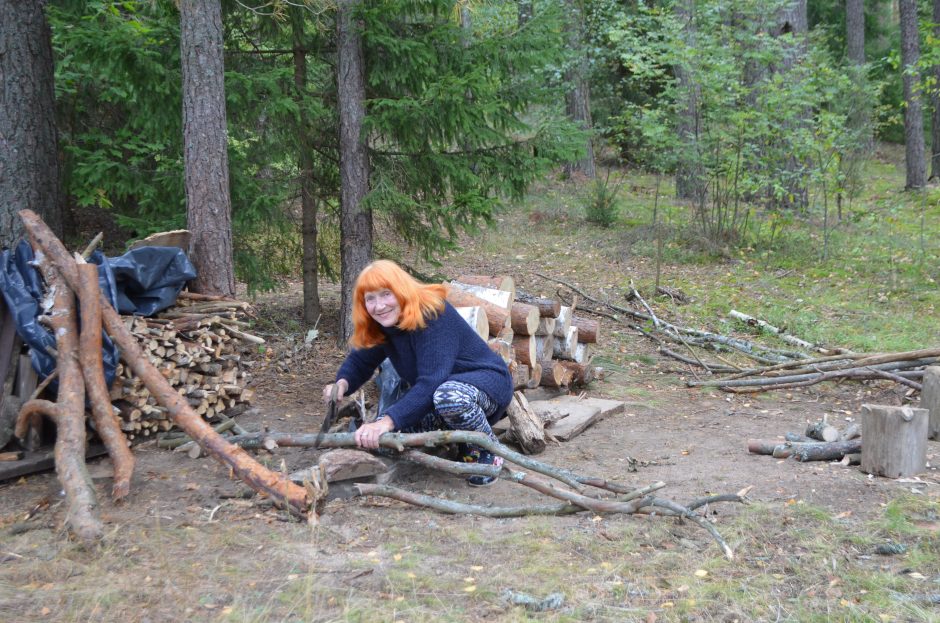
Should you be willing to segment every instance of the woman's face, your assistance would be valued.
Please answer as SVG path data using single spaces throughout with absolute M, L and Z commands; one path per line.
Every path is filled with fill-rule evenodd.
M 401 309 L 397 299 L 392 291 L 386 288 L 372 291 L 367 291 L 364 296 L 365 307 L 370 316 L 378 323 L 382 326 L 387 328 L 397 325 L 401 313 Z

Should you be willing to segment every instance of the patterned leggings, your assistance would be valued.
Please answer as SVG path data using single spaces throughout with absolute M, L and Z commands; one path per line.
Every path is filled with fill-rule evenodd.
M 447 381 L 438 387 L 433 396 L 434 411 L 426 415 L 414 426 L 400 431 L 408 433 L 426 432 L 438 430 L 459 430 L 483 432 L 494 441 L 498 441 L 492 429 L 490 420 L 496 413 L 498 406 L 481 390 L 471 385 L 457 381 Z

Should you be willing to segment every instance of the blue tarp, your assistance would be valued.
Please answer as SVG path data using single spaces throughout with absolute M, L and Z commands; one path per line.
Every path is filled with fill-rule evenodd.
M 174 247 L 141 247 L 116 258 L 108 258 L 99 251 L 93 253 L 89 261 L 98 266 L 99 281 L 102 291 L 120 313 L 151 316 L 174 304 L 185 283 L 196 276 L 195 270 L 182 250 Z M 13 251 L 5 249 L 0 254 L 0 289 L 8 310 L 15 319 L 18 334 L 28 344 L 33 367 L 42 379 L 56 368 L 55 357 L 45 349 L 55 347 L 55 338 L 49 330 L 38 322 L 43 294 L 43 284 L 38 270 L 32 266 L 34 257 L 32 249 L 26 241 L 20 241 Z M 103 359 L 106 380 L 110 387 L 118 360 L 118 350 L 105 333 L 103 337 Z

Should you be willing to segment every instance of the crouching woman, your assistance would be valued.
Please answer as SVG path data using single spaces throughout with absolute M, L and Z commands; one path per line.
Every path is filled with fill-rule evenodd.
M 336 375 L 337 396 L 341 397 L 355 391 L 371 378 L 376 369 L 388 358 L 407 390 L 399 399 L 379 413 L 376 421 L 362 425 L 355 433 L 357 446 L 377 449 L 380 434 L 394 431 L 411 433 L 444 430 L 479 431 L 496 440 L 491 426 L 502 417 L 513 393 L 512 379 L 506 364 L 445 300 L 446 285 L 420 283 L 393 262 L 379 259 L 367 266 L 356 279 L 353 298 L 351 350 Z M 461 448 L 461 460 L 486 464 L 499 464 L 502 460 L 481 447 L 469 445 Z M 484 486 L 492 483 L 495 478 L 476 475 L 468 478 L 469 485 Z M 323 389 L 324 400 L 328 402 L 333 388 L 332 383 Z

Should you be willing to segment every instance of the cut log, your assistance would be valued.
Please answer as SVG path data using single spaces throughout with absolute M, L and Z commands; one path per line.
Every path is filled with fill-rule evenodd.
M 551 359 L 553 355 L 554 343 L 555 339 L 553 335 L 537 336 L 532 336 L 535 343 L 536 353 L 536 359 L 541 362 Z
M 840 432 L 834 427 L 823 421 L 819 421 L 814 423 L 810 423 L 807 427 L 804 434 L 811 439 L 827 442 L 833 442 L 840 439 Z
M 925 370 L 923 381 L 923 388 L 921 394 L 920 407 L 929 411 L 928 426 L 928 438 L 933 439 L 940 440 L 940 366 L 928 366 Z
M 578 363 L 584 365 L 588 364 L 593 356 L 593 350 L 590 344 L 578 342 L 573 359 Z
M 542 336 L 549 335 L 553 335 L 556 322 L 556 318 L 546 317 L 540 317 L 539 324 L 535 332 L 535 335 Z
M 523 294 L 519 294 L 516 299 L 520 302 L 536 306 L 539 310 L 540 316 L 544 318 L 557 318 L 560 312 L 561 307 L 561 303 L 557 300 Z
M 334 449 L 326 452 L 319 458 L 317 466 L 296 471 L 290 475 L 290 480 L 296 483 L 301 484 L 312 479 L 314 469 L 318 469 L 328 483 L 368 478 L 387 472 L 389 467 L 382 460 L 366 451 L 350 449 Z
M 536 345 L 534 337 L 529 335 L 515 335 L 512 342 L 514 355 L 516 360 L 521 363 L 532 367 L 538 360 L 536 353 Z
M 513 347 L 511 341 L 507 341 L 497 337 L 493 338 L 490 338 L 487 343 L 492 351 L 496 353 L 508 364 L 513 360 Z
M 600 325 L 599 321 L 585 317 L 573 316 L 571 325 L 578 328 L 578 341 L 585 343 L 597 343 L 600 335 Z
M 578 328 L 573 326 L 568 329 L 567 334 L 555 341 L 553 348 L 553 353 L 554 357 L 559 359 L 574 360 L 576 355 L 579 332 Z
M 513 361 L 510 365 L 510 371 L 513 381 L 514 390 L 518 390 L 527 388 L 530 381 L 531 370 L 530 366 Z
M 861 468 L 867 473 L 892 478 L 911 476 L 923 472 L 926 467 L 926 447 L 928 420 L 928 411 L 924 409 L 879 405 L 863 405 L 861 414 L 862 432 L 864 440 Z
M 595 379 L 596 369 L 592 364 L 580 364 L 574 361 L 562 360 L 558 360 L 558 364 L 565 368 L 571 376 L 568 384 L 573 387 L 589 385 Z
M 538 308 L 524 303 L 513 303 L 511 310 L 511 325 L 515 333 L 519 335 L 534 335 L 539 325 L 539 317 Z
M 571 373 L 562 366 L 560 362 L 555 360 L 541 360 L 540 364 L 542 368 L 542 372 L 540 378 L 540 386 L 553 387 L 562 387 L 570 384 L 571 377 Z
M 463 283 L 491 288 L 506 291 L 511 293 L 511 300 L 515 300 L 516 296 L 516 288 L 514 279 L 509 276 L 495 276 L 473 275 L 461 275 L 457 277 L 456 281 Z
M 542 373 L 542 368 L 541 363 L 537 362 L 530 367 L 530 376 L 529 381 L 526 386 L 526 389 L 533 389 L 539 386 Z
M 774 458 L 792 458 L 798 461 L 841 460 L 846 454 L 855 454 L 862 450 L 862 443 L 860 439 L 847 441 L 825 442 L 786 442 L 775 447 L 772 453 Z
M 509 325 L 509 313 L 497 306 L 461 289 L 448 287 L 447 301 L 454 307 L 469 307 L 478 306 L 482 307 L 486 310 L 489 326 L 489 333 L 492 337 L 498 335 L 503 328 Z
M 544 451 L 546 446 L 544 430 L 544 425 L 541 419 L 530 407 L 528 401 L 522 393 L 517 391 L 514 395 L 512 400 L 507 408 L 507 415 L 510 421 L 513 437 L 524 454 L 538 454 Z
M 457 307 L 456 310 L 464 319 L 485 342 L 489 337 L 489 323 L 485 309 L 479 306 L 473 307 Z
M 513 301 L 511 292 L 491 288 L 452 281 L 450 284 L 451 288 L 457 288 L 475 295 L 480 298 L 508 312 L 511 308 Z
M 572 324 L 573 311 L 571 307 L 565 306 L 561 306 L 558 316 L 556 318 L 556 322 L 553 334 L 559 338 L 565 338 Z
M 748 439 L 746 443 L 748 452 L 752 454 L 767 455 L 772 455 L 778 446 L 783 446 L 784 442 L 777 440 Z

